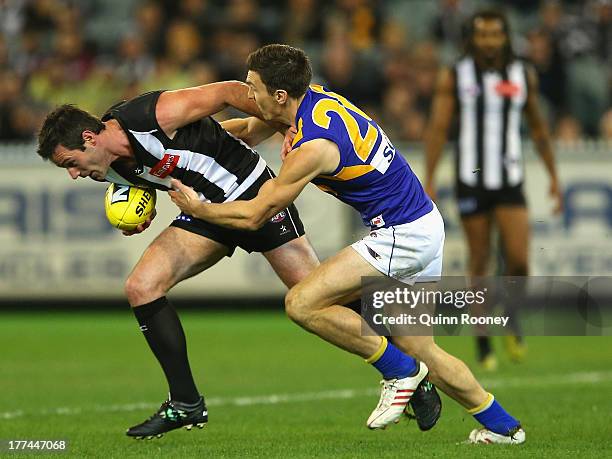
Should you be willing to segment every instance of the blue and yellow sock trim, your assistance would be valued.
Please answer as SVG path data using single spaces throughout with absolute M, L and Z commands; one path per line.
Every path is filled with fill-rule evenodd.
M 376 352 L 371 356 L 369 358 L 365 359 L 365 363 L 372 364 L 379 360 L 384 353 L 387 348 L 388 342 L 387 338 L 385 337 L 381 337 L 381 342 L 380 346 Z
M 490 393 L 488 393 L 486 400 L 477 406 L 471 409 L 468 409 L 467 412 L 472 415 L 475 415 L 480 413 L 484 411 L 489 408 L 492 404 L 494 400 L 494 396 Z

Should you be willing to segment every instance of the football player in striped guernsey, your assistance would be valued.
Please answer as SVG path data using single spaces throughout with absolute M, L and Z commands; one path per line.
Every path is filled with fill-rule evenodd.
M 252 199 L 273 176 L 264 159 L 250 147 L 274 133 L 276 128 L 256 118 L 249 118 L 247 123 L 232 119 L 220 124 L 209 116 L 229 105 L 250 114 L 261 115 L 255 103 L 248 98 L 248 86 L 239 82 L 224 82 L 173 91 L 153 91 L 113 106 L 100 119 L 71 105 L 60 106 L 48 115 L 39 134 L 39 155 L 66 169 L 72 179 L 88 177 L 94 180 L 169 190 L 171 178 L 178 178 L 193 187 L 201 201 L 219 203 Z M 195 384 L 188 361 L 185 335 L 177 313 L 165 295 L 176 284 L 209 268 L 239 247 L 248 252 L 261 252 L 286 286 L 292 287 L 320 264 L 305 235 L 303 225 L 292 203 L 274 214 L 255 232 L 227 229 L 182 213 L 148 247 L 126 281 L 125 289 L 129 302 L 149 346 L 161 365 L 169 386 L 169 398 L 151 418 L 127 430 L 127 435 L 138 438 L 153 438 L 180 427 L 204 426 L 208 418 L 206 405 Z M 437 396 L 434 391 L 418 390 L 413 408 L 421 426 L 431 427 L 437 419 L 435 406 L 430 409 Z M 413 365 L 414 359 L 398 352 L 390 371 Z M 127 235 L 141 233 L 151 224 L 149 220 L 132 232 L 123 232 Z
M 66 169 L 72 179 L 88 177 L 94 180 L 168 190 L 172 176 L 188 182 L 198 191 L 200 198 L 209 202 L 226 202 L 253 198 L 263 184 L 274 176 L 265 161 L 250 146 L 271 135 L 275 130 L 266 124 L 260 131 L 265 137 L 252 137 L 247 129 L 236 133 L 231 124 L 220 124 L 209 116 L 230 105 L 249 114 L 259 114 L 257 107 L 247 99 L 248 87 L 238 81 L 218 83 L 173 91 L 153 91 L 112 106 L 100 119 L 71 105 L 60 106 L 48 115 L 39 134 L 39 155 Z M 149 346 L 161 365 L 169 386 L 169 398 L 150 419 L 127 430 L 127 435 L 137 438 L 154 438 L 179 427 L 203 427 L 208 419 L 208 410 L 192 376 L 183 329 L 177 313 L 166 297 L 167 292 L 176 284 L 209 268 L 239 247 L 248 252 L 261 252 L 282 281 L 290 288 L 319 264 L 315 253 L 305 236 L 303 225 L 294 205 L 282 209 L 255 234 L 228 230 L 181 213 L 148 247 L 126 280 L 125 293 Z M 143 231 L 151 224 L 149 220 L 134 231 L 123 233 L 129 236 Z M 265 123 L 253 117 L 251 123 Z
M 525 198 L 522 189 L 524 169 L 521 148 L 521 119 L 525 113 L 534 143 L 550 177 L 550 194 L 554 201 L 556 214 L 562 210 L 562 196 L 548 130 L 538 105 L 538 85 L 536 71 L 525 62 L 514 55 L 510 39 L 510 33 L 506 17 L 494 10 L 483 10 L 472 17 L 467 28 L 466 54 L 452 67 L 441 71 L 433 103 L 432 113 L 425 139 L 427 163 L 425 187 L 430 196 L 436 197 L 434 176 L 453 117 L 458 119 L 455 169 L 457 201 L 469 253 L 469 273 L 473 280 L 486 275 L 491 252 L 491 232 L 494 224 L 499 230 L 506 276 L 527 276 L 528 270 L 529 225 Z M 521 361 L 526 349 L 520 334 L 517 305 L 506 305 L 513 334 L 506 337 L 506 347 L 511 359 Z M 487 369 L 495 369 L 496 361 L 488 336 L 482 336 L 477 338 L 479 362 Z
M 265 119 L 296 127 L 297 132 L 278 176 L 264 184 L 254 199 L 227 203 L 205 203 L 198 199 L 196 191 L 176 180 L 172 182 L 171 198 L 183 212 L 225 227 L 257 231 L 272 215 L 294 201 L 309 181 L 356 209 L 370 230 L 368 235 L 329 258 L 289 291 L 285 300 L 287 315 L 302 327 L 338 347 L 361 357 L 378 368 L 383 375 L 381 397 L 365 425 L 372 429 L 382 429 L 399 419 L 413 393 L 429 372 L 431 381 L 464 406 L 484 426 L 469 437 L 472 441 L 517 444 L 525 441 L 525 434 L 519 422 L 505 411 L 495 399 L 481 387 L 465 364 L 436 345 L 432 336 L 395 336 L 390 341 L 371 332 L 363 333 L 362 318 L 345 304 L 360 297 L 363 277 L 390 277 L 409 284 L 422 283 L 429 285 L 441 276 L 444 234 L 442 217 L 402 155 L 398 153 L 380 126 L 364 112 L 342 96 L 318 85 L 309 85 L 312 73 L 308 58 L 302 50 L 285 45 L 267 45 L 249 55 L 247 81 L 251 97 L 257 104 Z M 401 363 L 398 349 L 416 357 L 418 361 Z

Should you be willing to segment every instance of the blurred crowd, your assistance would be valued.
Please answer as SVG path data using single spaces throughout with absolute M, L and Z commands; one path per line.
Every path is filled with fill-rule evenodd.
M 178 88 L 229 79 L 245 79 L 245 59 L 252 50 L 265 43 L 280 42 L 302 47 L 311 57 L 315 73 L 314 81 L 330 87 L 368 110 L 394 139 L 417 141 L 422 138 L 435 86 L 437 70 L 458 58 L 462 50 L 462 26 L 469 15 L 482 6 L 495 6 L 509 14 L 515 51 L 532 62 L 540 77 L 541 100 L 552 132 L 559 141 L 572 142 L 584 137 L 612 139 L 612 0 L 562 1 L 552 0 L 377 0 L 0 0 L 0 141 L 31 140 L 47 110 L 66 101 L 101 115 L 109 105 L 149 90 Z

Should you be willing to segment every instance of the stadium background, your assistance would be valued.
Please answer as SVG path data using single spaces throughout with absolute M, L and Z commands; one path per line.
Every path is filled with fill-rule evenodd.
M 461 23 L 479 6 L 503 6 L 511 19 L 515 51 L 533 62 L 540 76 L 542 101 L 555 141 L 567 205 L 563 218 L 551 217 L 546 174 L 529 146 L 526 150 L 527 188 L 534 237 L 530 259 L 535 275 L 600 275 L 612 273 L 612 190 L 609 173 L 612 132 L 612 6 L 610 1 L 427 1 L 297 0 L 286 2 L 243 0 L 224 1 L 36 0 L 0 2 L 0 179 L 0 284 L 3 302 L 13 305 L 12 298 L 52 299 L 92 297 L 122 300 L 122 282 L 146 245 L 176 214 L 166 196 L 160 196 L 160 214 L 152 228 L 141 236 L 126 239 L 105 223 L 100 205 L 103 188 L 93 183 L 74 183 L 34 155 L 33 137 L 47 109 L 68 101 L 99 114 L 120 99 L 158 88 L 179 88 L 224 79 L 244 79 L 244 59 L 255 47 L 268 42 L 286 42 L 305 48 L 313 60 L 316 82 L 321 82 L 358 104 L 378 120 L 418 173 L 423 170 L 422 138 L 438 68 L 456 58 L 461 48 Z M 262 257 L 239 254 L 198 278 L 176 288 L 175 297 L 280 297 L 284 289 Z M 359 237 L 363 230 L 351 211 L 313 188 L 297 202 L 312 242 L 322 258 Z M 461 233 L 452 196 L 450 151 L 440 172 L 440 204 L 446 219 L 448 238 L 445 256 L 445 274 L 462 274 L 465 259 Z M 278 170 L 278 143 L 270 142 L 258 150 Z M 220 118 L 237 115 L 227 110 Z
M 243 79 L 245 56 L 261 44 L 281 41 L 304 48 L 313 60 L 316 82 L 323 83 L 366 109 L 380 123 L 420 176 L 424 167 L 421 141 L 438 67 L 453 61 L 460 51 L 462 21 L 480 6 L 500 6 L 510 15 L 515 51 L 533 61 L 541 81 L 541 99 L 553 137 L 566 203 L 564 215 L 553 219 L 547 194 L 548 178 L 530 145 L 526 146 L 527 194 L 533 233 L 530 260 L 534 275 L 612 275 L 612 25 L 612 1 L 327 0 L 217 0 L 138 1 L 134 0 L 0 0 L 0 363 L 0 438 L 69 437 L 78 456 L 162 454 L 164 450 L 116 442 L 124 427 L 153 410 L 165 390 L 161 373 L 148 353 L 123 296 L 123 281 L 146 245 L 177 213 L 166 196 L 158 196 L 158 217 L 144 234 L 126 239 L 106 223 L 103 212 L 104 185 L 68 180 L 65 172 L 42 162 L 35 154 L 34 134 L 47 109 L 68 101 L 99 114 L 116 101 L 151 89 L 184 87 L 225 79 Z M 385 431 L 387 437 L 363 438 L 362 418 L 375 401 L 372 374 L 364 365 L 299 330 L 281 315 L 283 288 L 261 256 L 239 253 L 177 288 L 170 296 L 181 308 L 197 309 L 183 315 L 196 379 L 206 381 L 206 393 L 213 397 L 218 425 L 200 440 L 178 434 L 164 453 L 187 456 L 198 454 L 273 456 L 395 456 L 385 446 L 417 443 L 417 454 L 449 455 L 471 427 L 468 417 L 447 399 L 444 422 L 428 437 L 406 436 L 407 429 Z M 610 411 L 611 372 L 612 353 L 609 338 L 538 338 L 530 341 L 530 356 L 521 367 L 502 360 L 499 372 L 486 380 L 547 440 L 528 447 L 530 455 L 603 455 L 610 452 L 609 427 L 598 414 Z M 364 229 L 352 211 L 310 186 L 297 203 L 312 243 L 323 259 L 360 236 Z M 450 143 L 439 173 L 440 207 L 446 220 L 445 274 L 464 274 L 465 250 L 452 194 Z M 473 365 L 472 342 L 459 339 L 441 341 Z M 270 141 L 257 150 L 278 170 L 278 141 Z M 101 439 L 99 445 L 88 436 L 92 431 Z M 228 109 L 218 119 L 237 115 Z M 554 428 L 543 423 L 556 418 Z M 239 355 L 240 365 L 230 365 Z M 248 388 L 241 383 L 249 375 Z

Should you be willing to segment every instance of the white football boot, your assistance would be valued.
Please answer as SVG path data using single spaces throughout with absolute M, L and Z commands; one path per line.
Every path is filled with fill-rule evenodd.
M 526 438 L 525 431 L 519 426 L 518 428 L 506 435 L 497 434 L 485 428 L 475 429 L 471 431 L 468 439 L 468 443 L 479 444 L 506 444 L 515 445 L 524 443 Z
M 367 427 L 371 429 L 384 429 L 389 423 L 397 423 L 402 416 L 405 408 L 417 387 L 428 374 L 428 368 L 423 362 L 419 362 L 419 370 L 416 375 L 399 379 L 397 378 L 381 381 L 382 389 L 378 405 L 367 420 Z

